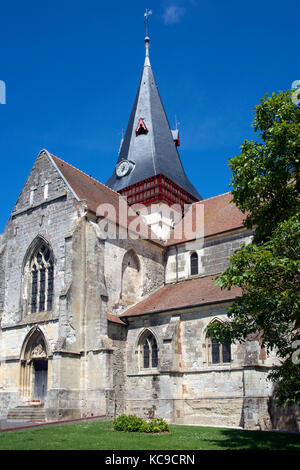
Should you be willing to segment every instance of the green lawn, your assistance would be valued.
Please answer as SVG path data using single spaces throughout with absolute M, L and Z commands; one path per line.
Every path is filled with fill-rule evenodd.
M 170 425 L 170 434 L 150 435 L 138 433 L 129 433 L 113 431 L 111 422 L 94 422 L 92 423 L 71 424 L 41 428 L 0 433 L 0 450 L 7 450 L 140 450 L 194 450 L 261 449 L 280 450 L 285 449 L 300 450 L 300 435 L 285 433 L 250 431 L 203 427 Z

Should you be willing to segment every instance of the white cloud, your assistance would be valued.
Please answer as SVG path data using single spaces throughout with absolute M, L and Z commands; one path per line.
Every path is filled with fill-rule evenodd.
M 175 5 L 171 5 L 167 7 L 166 8 L 163 14 L 163 17 L 165 24 L 172 24 L 180 22 L 181 18 L 184 16 L 185 12 L 185 8 L 178 6 Z

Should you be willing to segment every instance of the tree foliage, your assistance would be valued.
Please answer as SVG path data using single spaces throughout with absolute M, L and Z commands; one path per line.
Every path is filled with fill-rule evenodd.
M 249 335 L 260 333 L 261 345 L 267 352 L 276 351 L 281 365 L 274 368 L 269 377 L 276 383 L 276 393 L 281 403 L 300 400 L 300 369 L 295 352 L 295 343 L 300 340 L 300 286 L 300 201 L 299 197 L 300 125 L 300 107 L 293 104 L 290 90 L 269 97 L 265 96 L 256 108 L 253 126 L 259 141 L 245 141 L 241 148 L 241 154 L 231 159 L 229 164 L 232 171 L 233 201 L 246 216 L 245 226 L 254 230 L 253 242 L 237 250 L 231 258 L 229 268 L 215 281 L 224 289 L 239 286 L 243 294 L 235 300 L 228 311 L 229 321 L 224 324 L 211 324 L 207 331 L 221 341 L 246 341 Z
M 295 106 L 291 99 L 291 91 L 285 91 L 271 97 L 264 96 L 255 109 L 253 127 L 258 136 L 258 141 L 245 141 L 242 145 L 240 155 L 233 158 L 228 162 L 232 173 L 233 201 L 246 216 L 246 227 L 251 228 L 256 227 L 255 234 L 255 242 L 259 243 L 265 241 L 279 223 L 287 219 L 299 211 L 299 194 L 300 188 L 299 173 L 300 151 L 300 106 Z

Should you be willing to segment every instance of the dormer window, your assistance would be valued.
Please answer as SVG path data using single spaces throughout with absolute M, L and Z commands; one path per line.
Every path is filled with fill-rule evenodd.
M 144 119 L 140 119 L 138 125 L 136 129 L 136 136 L 143 135 L 147 134 L 148 132 L 147 128 L 143 120 Z
M 172 132 L 173 140 L 175 144 L 176 147 L 180 146 L 179 133 L 178 129 L 170 131 Z

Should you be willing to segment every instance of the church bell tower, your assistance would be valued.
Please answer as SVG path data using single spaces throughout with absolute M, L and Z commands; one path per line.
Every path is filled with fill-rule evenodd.
M 121 143 L 118 158 L 113 174 L 105 185 L 127 198 L 128 205 L 142 204 L 146 206 L 155 205 L 157 217 L 155 217 L 152 210 L 148 221 L 154 230 L 156 226 L 162 228 L 164 207 L 177 207 L 179 212 L 183 213 L 185 206 L 202 199 L 202 198 L 189 180 L 183 168 L 178 151 L 179 141 L 178 130 L 172 131 L 162 102 L 150 63 L 149 52 L 150 39 L 147 34 L 145 38 L 145 60 L 140 82 L 124 138 Z M 165 218 L 164 223 L 172 227 L 173 221 Z

